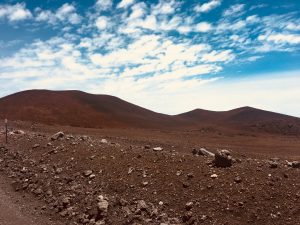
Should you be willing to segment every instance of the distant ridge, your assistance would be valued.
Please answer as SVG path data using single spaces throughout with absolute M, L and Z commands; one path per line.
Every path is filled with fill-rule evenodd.
M 168 115 L 155 112 L 130 103 L 116 97 L 107 95 L 95 95 L 76 90 L 66 91 L 33 90 L 19 92 L 0 99 L 0 118 L 8 118 L 11 120 L 19 120 L 43 123 L 46 124 L 68 125 L 72 126 L 96 128 L 144 128 L 167 129 L 181 129 L 185 128 L 192 129 L 196 129 L 200 127 L 207 126 L 229 129 L 235 129 L 247 131 L 261 131 L 270 133 L 291 134 L 300 134 L 300 118 L 285 115 L 249 107 L 244 107 L 220 112 L 198 109 L 193 110 L 188 112 L 173 116 Z

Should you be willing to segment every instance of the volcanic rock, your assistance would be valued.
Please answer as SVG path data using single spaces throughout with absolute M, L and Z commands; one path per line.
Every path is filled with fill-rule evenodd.
M 204 148 L 196 149 L 195 147 L 192 152 L 194 155 L 199 156 L 213 156 L 211 157 L 215 156 L 215 154 L 209 151 Z
M 35 144 L 32 148 L 34 149 L 39 147 L 40 145 L 39 144 Z
M 270 161 L 269 163 L 269 167 L 272 168 L 277 168 L 279 164 L 278 162 L 274 161 Z
M 87 170 L 83 172 L 83 173 L 85 177 L 90 177 L 88 176 L 92 175 L 93 171 L 91 170 Z
M 146 210 L 148 207 L 145 201 L 143 200 L 138 200 L 137 203 L 137 209 L 136 207 L 137 211 L 143 210 Z
M 232 162 L 233 162 L 232 158 L 230 154 L 230 151 L 226 150 L 220 150 L 222 151 L 218 151 L 215 155 L 215 159 L 214 157 L 213 164 L 217 167 L 228 167 L 232 166 Z
M 51 140 L 54 141 L 55 140 L 62 139 L 64 137 L 64 133 L 61 131 L 59 132 L 58 132 L 52 136 L 51 135 Z
M 289 167 L 296 168 L 300 168 L 300 162 L 299 161 L 295 161 L 289 162 L 287 160 L 287 164 Z

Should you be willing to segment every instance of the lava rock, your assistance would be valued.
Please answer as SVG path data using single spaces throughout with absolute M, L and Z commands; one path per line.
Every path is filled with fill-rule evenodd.
M 35 149 L 41 146 L 38 144 L 36 144 L 31 148 Z
M 138 200 L 137 202 L 137 206 L 136 207 L 137 211 L 146 210 L 148 207 L 145 201 L 143 200 Z
M 278 162 L 274 161 L 270 161 L 269 163 L 269 167 L 272 168 L 277 168 L 279 164 Z
M 204 148 L 196 149 L 195 147 L 192 152 L 194 154 L 192 155 L 201 156 L 213 156 L 211 157 L 215 156 L 215 154 L 209 151 Z
M 300 162 L 298 161 L 293 161 L 291 162 L 287 162 L 287 166 L 294 168 L 300 168 Z
M 87 170 L 83 172 L 83 173 L 85 177 L 90 177 L 88 176 L 92 175 L 93 171 L 91 170 Z
M 241 183 L 242 182 L 242 178 L 238 176 L 234 178 L 234 181 L 237 183 Z
M 217 167 L 228 167 L 232 166 L 233 160 L 230 154 L 231 154 L 230 151 L 226 150 L 220 150 L 222 151 L 218 151 L 215 155 L 215 159 L 214 157 L 213 164 Z
M 51 135 L 51 140 L 54 141 L 55 140 L 62 139 L 64 137 L 64 133 L 61 131 L 59 132 L 58 132 L 52 136 Z

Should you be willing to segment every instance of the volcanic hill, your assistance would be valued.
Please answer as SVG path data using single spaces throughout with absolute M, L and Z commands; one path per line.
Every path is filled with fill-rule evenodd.
M 173 129 L 181 128 L 192 129 L 198 129 L 202 127 L 211 127 L 225 129 L 231 129 L 249 131 L 261 131 L 270 133 L 291 134 L 300 134 L 300 119 L 295 117 L 248 107 L 244 107 L 221 112 L 198 109 L 174 116 L 158 113 L 135 105 L 113 96 L 105 95 L 94 95 L 79 91 L 28 90 L 7 96 L 0 99 L 0 118 L 7 118 L 10 120 L 18 120 L 35 122 L 53 125 L 65 125 L 81 127 L 100 128 L 140 128 Z

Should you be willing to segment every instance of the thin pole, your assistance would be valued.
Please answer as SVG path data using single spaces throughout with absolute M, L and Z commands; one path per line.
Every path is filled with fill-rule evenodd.
M 8 122 L 6 118 L 5 121 L 5 128 L 6 132 L 5 130 L 6 134 L 6 145 L 8 142 L 8 131 L 7 122 Z

